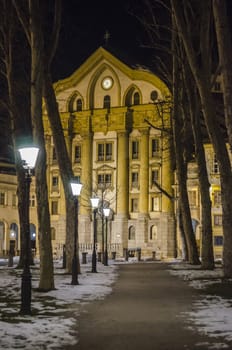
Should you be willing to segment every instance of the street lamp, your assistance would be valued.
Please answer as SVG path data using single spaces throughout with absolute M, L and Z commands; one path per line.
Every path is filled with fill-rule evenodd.
M 92 272 L 95 273 L 97 272 L 97 260 L 96 251 L 97 233 L 97 227 L 96 216 L 99 202 L 99 198 L 97 197 L 93 198 L 91 198 L 91 203 L 93 210 L 93 244 L 92 261 Z
M 108 251 L 107 247 L 108 241 L 108 219 L 110 212 L 110 208 L 104 208 L 103 210 L 106 222 L 106 226 L 105 239 L 105 243 L 104 260 L 104 265 L 108 266 Z
M 72 279 L 71 284 L 74 285 L 78 285 L 78 268 L 77 249 L 78 229 L 78 197 L 80 194 L 82 188 L 82 184 L 78 183 L 75 179 L 70 183 L 72 191 L 72 192 L 74 199 L 74 246 L 72 264 Z
M 30 260 L 30 253 L 29 249 L 30 245 L 30 234 L 29 211 L 30 189 L 31 179 L 32 173 L 32 169 L 34 169 L 36 162 L 39 150 L 39 148 L 35 147 L 24 147 L 19 149 L 18 149 L 22 161 L 22 165 L 24 169 L 25 177 L 25 211 L 24 215 L 25 225 L 25 245 L 24 249 L 25 249 L 23 257 L 24 262 L 23 269 L 21 284 L 21 306 L 20 313 L 24 315 L 31 315 L 31 283 Z

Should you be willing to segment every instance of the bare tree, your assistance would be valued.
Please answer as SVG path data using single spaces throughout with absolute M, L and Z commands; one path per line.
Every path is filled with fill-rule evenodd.
M 212 55 L 210 44 L 210 26 L 212 15 L 211 0 L 200 1 L 193 4 L 189 1 L 170 0 L 171 2 L 179 35 L 183 42 L 185 51 L 192 73 L 197 85 L 202 106 L 203 113 L 207 129 L 218 161 L 220 173 L 222 199 L 223 221 L 224 245 L 223 255 L 224 273 L 225 277 L 232 277 L 232 267 L 231 263 L 232 255 L 232 235 L 231 231 L 232 223 L 232 205 L 231 201 L 232 191 L 232 177 L 231 166 L 225 138 L 220 128 L 216 113 L 216 109 L 214 103 L 211 92 L 211 78 L 212 72 L 209 60 Z M 196 19 L 200 21 L 197 24 Z M 194 32 L 194 38 L 192 35 Z
M 14 5 L 16 9 L 18 17 L 23 27 L 31 49 L 31 115 L 33 135 L 34 140 L 40 149 L 39 157 L 35 171 L 36 177 L 37 215 L 38 213 L 39 233 L 40 257 L 40 274 L 39 289 L 43 291 L 54 289 L 53 262 L 51 240 L 51 234 L 50 219 L 48 195 L 46 169 L 46 155 L 42 114 L 42 97 L 43 75 L 43 40 L 41 26 L 43 15 L 43 13 L 38 1 L 29 1 L 29 7 L 21 7 L 19 3 L 13 0 Z
M 213 8 L 214 20 L 217 38 L 217 42 L 219 57 L 219 64 L 220 70 L 222 77 L 222 84 L 224 103 L 224 107 L 225 119 L 228 137 L 228 142 L 232 151 L 232 74 L 231 70 L 232 64 L 232 40 L 231 31 L 229 25 L 229 18 L 228 18 L 226 2 L 225 0 L 212 0 Z
M 18 266 L 20 268 L 22 267 L 25 260 L 26 248 L 26 237 L 25 233 L 27 229 L 24 215 L 27 206 L 25 193 L 26 193 L 24 173 L 18 151 L 17 150 L 23 137 L 23 133 L 31 134 L 31 129 L 29 103 L 29 75 L 25 74 L 26 65 L 28 61 L 27 56 L 29 49 L 20 31 L 15 12 L 11 2 L 6 0 L 1 0 L 0 4 L 1 8 L 1 13 L 5 14 L 2 19 L 0 27 L 1 37 L 0 43 L 2 66 L 2 70 L 1 72 L 5 78 L 7 83 L 6 90 L 6 96 L 4 103 L 2 102 L 3 107 L 10 119 L 10 127 L 12 141 L 15 154 L 15 162 L 17 178 L 17 184 L 18 208 L 20 228 L 20 258 Z M 23 55 L 17 44 L 20 38 L 21 47 L 23 50 Z

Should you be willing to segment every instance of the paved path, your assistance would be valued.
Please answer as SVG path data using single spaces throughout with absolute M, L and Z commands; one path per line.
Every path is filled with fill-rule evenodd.
M 84 307 L 85 312 L 82 312 L 78 323 L 79 344 L 74 347 L 69 347 L 64 349 L 97 350 L 191 350 L 193 349 L 202 350 L 209 350 L 209 343 L 213 343 L 217 340 L 198 334 L 196 330 L 187 328 L 188 324 L 182 313 L 187 311 L 191 311 L 192 303 L 198 296 L 198 292 L 189 286 L 183 281 L 177 277 L 173 276 L 167 271 L 169 265 L 160 263 L 138 263 L 136 264 L 130 264 L 120 265 L 119 270 L 119 278 L 113 288 L 113 292 L 102 301 L 91 302 L 90 304 Z

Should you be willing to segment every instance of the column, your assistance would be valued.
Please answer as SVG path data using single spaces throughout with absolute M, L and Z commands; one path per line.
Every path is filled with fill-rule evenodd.
M 137 248 L 141 248 L 143 254 L 144 250 L 144 243 L 148 243 L 148 213 L 149 209 L 148 205 L 149 199 L 148 193 L 149 183 L 149 131 L 150 130 L 146 129 L 141 130 L 140 149 L 139 154 L 140 152 L 140 165 L 139 182 L 140 186 L 139 207 L 139 213 L 136 228 L 136 244 Z
M 93 154 L 92 147 L 92 133 L 87 133 L 82 136 L 81 162 L 81 169 L 82 167 L 81 176 L 81 180 L 83 185 L 80 197 L 80 204 L 79 215 L 80 213 L 79 222 L 80 226 L 79 233 L 79 243 L 90 243 L 92 239 L 91 236 L 91 223 L 90 219 L 91 215 L 91 208 L 90 199 L 92 196 L 92 152 Z
M 117 144 L 117 189 L 116 187 L 117 206 L 116 204 L 117 212 L 115 217 L 114 228 L 114 233 L 116 236 L 117 240 L 120 244 L 120 255 L 123 255 L 123 251 L 128 248 L 128 215 L 129 207 L 128 209 L 129 199 L 129 146 L 128 131 L 123 131 L 118 133 Z
M 141 131 L 140 153 L 140 189 L 139 208 L 140 216 L 142 215 L 143 216 L 148 214 L 148 199 L 149 177 L 149 130 L 145 130 Z

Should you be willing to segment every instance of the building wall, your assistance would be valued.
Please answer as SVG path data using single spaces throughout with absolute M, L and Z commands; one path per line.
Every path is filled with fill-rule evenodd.
M 163 258 L 174 256 L 175 239 L 174 218 L 174 211 L 172 200 L 162 193 L 163 188 L 171 197 L 172 193 L 173 173 L 170 167 L 170 160 L 171 156 L 168 133 L 163 132 L 163 128 L 170 129 L 170 118 L 168 106 L 168 100 L 169 92 L 165 85 L 152 73 L 128 67 L 102 48 L 100 48 L 70 77 L 57 83 L 55 87 L 62 123 L 75 175 L 80 177 L 83 187 L 80 197 L 79 220 L 79 241 L 81 249 L 90 251 L 93 238 L 90 201 L 91 196 L 96 195 L 100 197 L 100 205 L 98 219 L 98 249 L 101 250 L 102 223 L 100 214 L 102 204 L 110 207 L 111 211 L 110 224 L 110 243 L 109 250 L 116 250 L 119 256 L 125 255 L 127 249 L 136 251 L 141 249 L 142 255 L 152 257 L 152 252 L 157 250 Z M 53 158 L 54 148 L 51 129 L 45 111 L 44 118 L 45 132 L 47 141 L 49 185 L 50 201 L 58 201 L 58 213 L 51 216 L 52 225 L 55 229 L 57 246 L 65 242 L 65 217 L 64 196 L 57 161 Z M 105 78 L 110 78 L 113 85 L 106 90 L 103 85 Z M 58 185 L 54 186 L 54 177 L 58 177 Z M 104 105 L 106 97 L 111 101 Z M 77 147 L 80 153 L 76 158 Z

